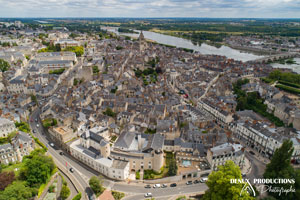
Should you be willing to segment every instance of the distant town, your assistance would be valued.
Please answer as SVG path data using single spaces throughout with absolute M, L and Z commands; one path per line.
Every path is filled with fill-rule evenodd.
M 203 30 L 187 33 L 179 24 L 174 32 L 167 22 L 160 26 L 139 19 L 135 23 L 120 21 L 77 19 L 49 19 L 24 20 L 0 19 L 0 174 L 0 200 L 23 199 L 72 199 L 129 200 L 152 199 L 160 200 L 191 199 L 218 199 L 217 184 L 223 185 L 224 194 L 232 195 L 222 199 L 299 199 L 300 135 L 300 70 L 300 38 L 298 31 L 300 22 L 264 22 L 264 26 L 269 27 L 271 33 L 274 27 L 273 23 L 280 24 L 282 35 L 264 34 L 246 27 L 247 34 L 233 32 L 242 31 L 231 27 L 247 26 L 243 21 L 222 23 L 205 22 L 206 26 L 223 26 L 228 29 L 227 33 L 214 33 Z M 296 183 L 292 185 L 279 185 L 284 188 L 294 187 L 296 192 L 281 194 L 259 191 L 260 186 L 252 181 L 258 178 L 276 178 L 295 179 Z M 253 194 L 242 190 L 243 184 L 236 184 L 235 191 L 228 189 L 231 185 L 227 182 L 230 178 L 248 179 L 257 192 Z M 177 37 L 185 42 L 177 45 L 154 40 L 158 37 L 172 41 Z M 197 25 L 192 22 L 185 22 L 192 27 Z M 248 55 L 254 59 L 241 59 Z

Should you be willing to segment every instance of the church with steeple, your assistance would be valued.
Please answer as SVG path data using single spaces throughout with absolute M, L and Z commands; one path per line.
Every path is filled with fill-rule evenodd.
M 139 36 L 139 46 L 140 52 L 143 52 L 147 47 L 147 43 L 144 37 L 143 31 L 142 30 Z

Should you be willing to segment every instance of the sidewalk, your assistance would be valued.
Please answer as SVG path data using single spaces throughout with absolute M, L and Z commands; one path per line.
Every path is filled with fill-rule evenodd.
M 58 176 L 58 172 L 56 172 L 51 178 L 47 185 L 44 189 L 43 192 L 38 199 L 39 200 L 43 200 L 47 194 L 48 192 L 49 187 L 52 185 L 55 180 L 57 180 Z
M 249 174 L 251 171 L 252 165 L 250 161 L 245 157 L 245 164 L 243 168 L 241 169 L 241 173 L 244 174 Z

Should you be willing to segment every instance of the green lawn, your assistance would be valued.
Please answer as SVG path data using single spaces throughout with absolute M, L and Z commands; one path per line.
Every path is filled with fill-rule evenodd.
M 16 178 L 18 178 L 20 173 L 20 170 L 23 165 L 23 163 L 15 163 L 17 164 L 13 164 L 7 167 L 2 170 L 3 172 L 7 172 L 14 171 Z M 17 169 L 19 170 L 16 170 Z

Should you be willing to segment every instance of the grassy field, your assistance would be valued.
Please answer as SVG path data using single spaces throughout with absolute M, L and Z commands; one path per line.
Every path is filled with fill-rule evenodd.
M 150 31 L 163 34 L 171 35 L 174 34 L 172 35 L 179 33 L 193 33 L 191 32 L 200 33 L 207 33 L 216 34 L 223 33 L 231 35 L 241 35 L 244 33 L 240 32 L 234 32 L 218 31 L 207 31 L 203 30 L 195 31 L 185 31 L 169 30 L 162 30 L 155 28 L 151 29 Z

